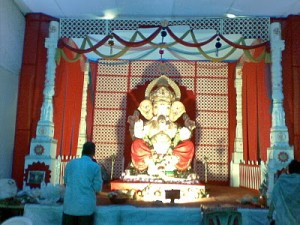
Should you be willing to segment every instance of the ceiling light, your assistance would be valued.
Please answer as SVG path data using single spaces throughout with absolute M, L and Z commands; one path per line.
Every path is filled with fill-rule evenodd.
M 226 13 L 225 16 L 228 18 L 235 18 L 237 16 L 235 15 L 230 13 Z
M 117 10 L 116 10 L 110 9 L 112 10 L 105 10 L 104 12 L 104 16 L 101 18 L 109 20 L 116 18 L 118 13 L 117 14 Z

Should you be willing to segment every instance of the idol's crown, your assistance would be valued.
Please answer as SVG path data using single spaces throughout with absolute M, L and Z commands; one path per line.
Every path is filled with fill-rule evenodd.
M 155 102 L 163 101 L 171 104 L 175 99 L 175 94 L 166 87 L 164 86 L 162 86 L 153 91 L 152 92 L 150 95 L 150 101 Z

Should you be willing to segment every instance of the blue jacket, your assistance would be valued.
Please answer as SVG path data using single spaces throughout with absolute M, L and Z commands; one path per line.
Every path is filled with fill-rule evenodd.
M 101 167 L 88 156 L 83 156 L 80 158 L 72 160 L 66 165 L 65 172 L 64 180 L 66 187 L 64 198 L 64 205 L 63 209 L 66 214 L 77 216 L 85 216 L 90 215 L 94 213 L 96 208 L 96 193 L 101 191 L 103 182 L 101 175 Z

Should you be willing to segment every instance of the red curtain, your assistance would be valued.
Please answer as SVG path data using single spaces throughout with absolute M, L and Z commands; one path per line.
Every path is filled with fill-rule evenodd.
M 268 72 L 268 65 L 264 61 L 258 62 L 260 63 L 245 62 L 243 68 L 242 95 L 243 139 L 243 146 L 244 160 L 246 161 L 251 160 L 255 161 L 260 160 L 266 161 L 267 157 L 267 149 L 270 145 L 271 112 L 270 105 L 271 107 L 270 92 L 270 75 Z M 265 49 L 261 48 L 255 51 L 254 55 L 257 57 Z
M 272 21 L 279 21 L 282 26 L 282 37 L 285 41 L 285 48 L 282 54 L 282 67 L 283 89 L 284 98 L 283 102 L 286 118 L 286 124 L 288 128 L 289 134 L 289 141 L 290 145 L 294 146 L 294 153 L 295 159 L 300 160 L 300 117 L 299 119 L 300 111 L 300 47 L 299 43 L 300 29 L 300 16 L 290 16 L 286 19 Z
M 84 76 L 83 67 L 80 60 L 70 63 L 62 59 L 57 67 L 56 73 L 55 86 L 55 94 L 53 98 L 54 108 L 54 121 L 55 127 L 54 138 L 58 140 L 57 149 L 57 154 L 66 155 L 76 155 L 78 141 L 79 129 L 81 113 L 82 99 L 83 87 L 83 82 Z M 73 53 L 67 49 L 63 49 L 69 58 L 74 58 Z

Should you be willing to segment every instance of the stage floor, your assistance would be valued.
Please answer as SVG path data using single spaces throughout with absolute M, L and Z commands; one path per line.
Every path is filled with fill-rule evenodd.
M 206 192 L 210 195 L 206 198 L 201 198 L 201 200 L 197 202 L 185 203 L 178 203 L 177 202 L 178 206 L 189 207 L 197 207 L 201 206 L 205 208 L 216 207 L 227 207 L 248 208 L 260 208 L 260 206 L 256 204 L 247 203 L 241 203 L 241 199 L 249 199 L 255 197 L 259 198 L 259 193 L 257 190 L 253 190 L 244 188 L 238 188 L 220 185 L 206 184 L 205 186 Z M 109 185 L 104 185 L 102 192 L 98 195 L 97 202 L 98 205 L 108 205 L 112 204 L 107 196 L 107 195 L 111 190 Z M 171 203 L 147 202 L 133 200 L 129 200 L 126 204 L 130 205 L 139 206 L 143 206 L 147 207 L 152 206 L 170 206 Z M 175 202 L 176 205 L 176 199 Z

